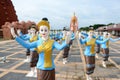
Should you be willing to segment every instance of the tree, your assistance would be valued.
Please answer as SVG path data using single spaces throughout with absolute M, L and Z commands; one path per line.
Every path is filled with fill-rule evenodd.
M 116 24 L 114 23 L 111 23 L 107 24 L 107 26 Z
M 95 25 L 91 25 L 88 27 L 82 27 L 78 29 L 80 30 L 89 31 L 89 30 L 92 26 L 94 30 L 98 29 L 100 27 L 106 26 L 106 24 L 93 24 Z
M 104 24 L 94 24 L 93 27 L 94 30 L 98 29 L 100 27 L 107 26 Z
M 89 30 L 89 27 L 82 27 L 78 30 L 82 31 L 80 30 L 87 31 Z

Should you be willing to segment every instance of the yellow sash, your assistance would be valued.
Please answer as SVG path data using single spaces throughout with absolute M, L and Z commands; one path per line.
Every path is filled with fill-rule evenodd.
M 31 38 L 30 39 L 29 41 L 32 42 L 36 41 L 38 37 L 36 35 Z
M 65 36 L 64 38 L 61 39 L 64 40 L 65 40 Z
M 36 48 L 37 52 L 39 53 L 44 52 L 44 67 L 47 68 L 52 67 L 52 47 L 54 40 L 51 40 L 49 39 L 41 45 Z
M 109 41 L 107 41 L 106 44 L 107 48 L 109 48 Z
M 87 46 L 91 46 L 91 48 L 90 52 L 93 54 L 95 54 L 95 49 L 94 51 L 96 39 L 94 38 L 90 39 L 88 42 L 87 41 L 85 45 Z
M 106 47 L 109 48 L 109 39 L 106 43 Z M 108 38 L 103 38 L 106 39 Z

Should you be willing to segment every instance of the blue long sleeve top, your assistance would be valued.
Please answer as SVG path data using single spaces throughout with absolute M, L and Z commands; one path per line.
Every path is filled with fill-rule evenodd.
M 88 34 L 86 33 L 81 32 L 81 33 L 85 39 L 86 38 L 88 37 Z M 98 36 L 93 35 L 93 38 L 96 38 Z
M 35 37 L 33 37 L 31 35 L 27 34 L 22 34 L 21 32 L 20 38 L 24 40 L 24 41 L 31 42 L 31 39 Z M 36 35 L 36 39 L 32 40 L 35 41 L 41 39 L 39 35 L 37 37 Z M 35 51 L 35 49 L 34 48 L 30 48 L 30 51 Z
M 108 41 L 103 44 L 101 44 L 101 48 L 102 48 L 104 49 L 109 48 L 109 41 L 114 42 L 118 41 L 119 39 L 120 41 L 120 38 L 114 39 L 110 38 Z M 107 39 L 103 37 L 102 37 L 103 40 Z
M 20 36 L 23 40 L 28 41 L 29 41 L 30 37 L 32 37 L 28 34 L 24 34 L 26 35 L 22 35 Z
M 81 32 L 81 33 L 85 38 L 89 36 L 88 35 L 87 33 Z
M 64 49 L 67 45 L 66 42 L 63 42 L 61 45 L 57 42 L 53 40 L 49 39 L 49 40 L 45 42 L 44 43 L 42 39 L 40 39 L 36 41 L 31 43 L 27 42 L 26 42 L 19 37 L 16 37 L 16 41 L 24 47 L 29 49 L 32 48 L 36 48 L 36 49 L 39 54 L 39 59 L 37 64 L 37 68 L 43 70 L 51 70 L 55 68 L 54 59 L 53 61 L 52 53 L 55 48 L 59 50 L 60 50 Z
M 85 44 L 85 48 L 84 55 L 89 56 L 95 56 L 95 44 L 102 44 L 108 41 L 110 39 L 105 39 L 104 41 L 96 40 L 98 39 L 94 38 L 91 39 L 87 37 L 88 38 L 82 39 L 80 39 L 80 43 L 83 44 Z

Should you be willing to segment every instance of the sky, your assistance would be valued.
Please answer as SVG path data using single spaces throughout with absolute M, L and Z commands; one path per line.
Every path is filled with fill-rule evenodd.
M 61 29 L 66 26 L 68 27 L 70 26 L 70 22 L 71 18 L 71 16 L 72 18 L 74 11 L 78 19 L 79 28 L 81 27 L 85 27 L 90 25 L 99 24 L 117 23 L 120 23 L 120 0 L 10 0 L 12 1 L 16 11 L 16 13 L 18 17 L 19 21 L 26 21 L 30 20 L 35 22 L 38 23 L 43 17 L 47 17 L 50 23 L 51 27 L 51 29 Z

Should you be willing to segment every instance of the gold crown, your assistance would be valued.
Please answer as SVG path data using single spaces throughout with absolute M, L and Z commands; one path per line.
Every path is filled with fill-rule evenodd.
M 48 21 L 42 20 L 37 24 L 39 30 L 40 28 L 40 26 L 47 26 L 50 31 L 50 26 Z

